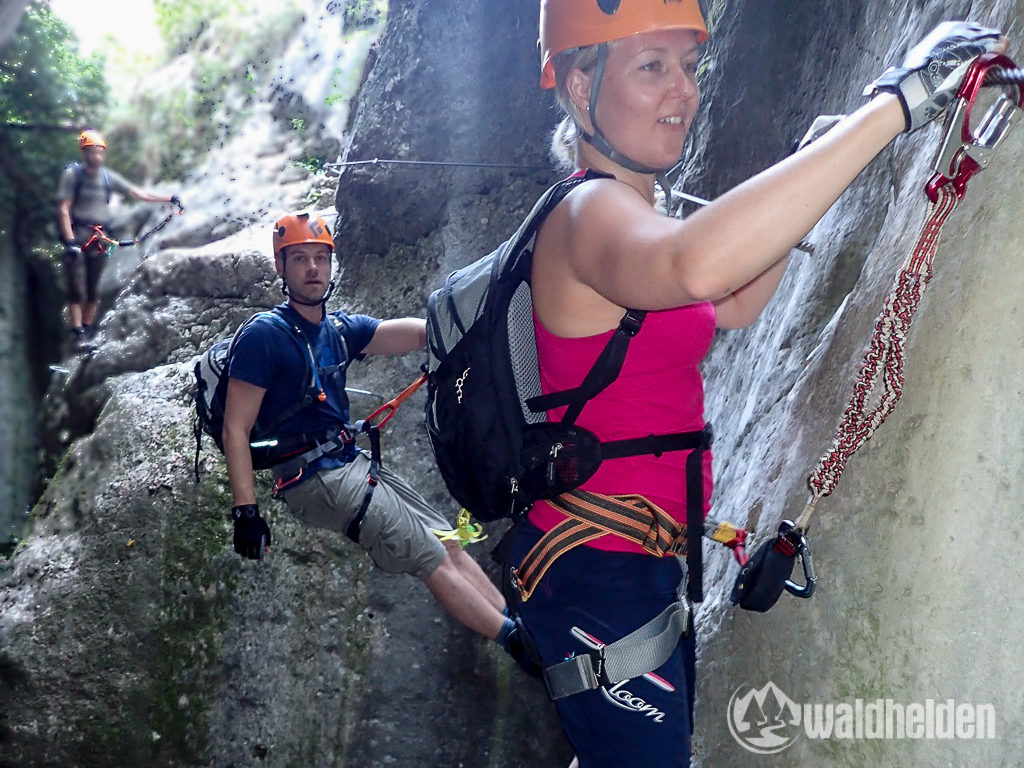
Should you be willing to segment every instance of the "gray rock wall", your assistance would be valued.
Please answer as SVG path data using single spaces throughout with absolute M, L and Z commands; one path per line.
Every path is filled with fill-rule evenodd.
M 0 486 L 6 496 L 0 506 L 0 547 L 5 547 L 20 535 L 22 525 L 36 481 L 36 465 L 39 445 L 34 409 L 30 406 L 37 397 L 36 362 L 31 353 L 32 344 L 39 344 L 40 329 L 30 321 L 36 317 L 29 309 L 26 286 L 30 284 L 33 262 L 32 255 L 18 253 L 11 237 L 0 238 L 0 352 L 0 444 L 6 448 L 0 454 Z
M 712 552 L 711 593 L 700 614 L 700 681 L 694 761 L 703 766 L 748 765 L 991 765 L 1016 763 L 1015 730 L 1022 697 L 1004 675 L 1017 665 L 1015 606 L 1021 573 L 1012 532 L 1021 490 L 1020 389 L 1024 360 L 1014 327 L 1020 308 L 1019 236 L 1011 222 L 1023 186 L 1018 161 L 1024 136 L 1017 128 L 988 170 L 971 181 L 964 203 L 949 217 L 935 263 L 935 273 L 907 340 L 904 396 L 893 415 L 852 459 L 834 495 L 820 502 L 810 533 L 819 577 L 818 594 L 807 603 L 786 595 L 768 615 L 732 610 L 726 601 L 737 567 L 723 551 Z M 780 293 L 755 327 L 721 335 L 706 366 L 709 417 L 716 425 L 717 514 L 756 530 L 755 548 L 784 517 L 797 518 L 809 498 L 805 478 L 831 443 L 875 320 L 895 273 L 919 235 L 928 205 L 922 190 L 942 130 L 936 125 L 894 142 L 813 230 L 814 256 L 795 253 Z M 966 17 L 1010 31 L 1010 55 L 1018 55 L 1020 2 L 851 4 L 740 2 L 726 5 L 715 35 L 715 59 L 721 62 L 706 108 L 710 116 L 704 165 L 692 167 L 690 180 L 710 196 L 757 170 L 762 158 L 780 157 L 816 114 L 855 109 L 860 87 L 941 19 Z M 810 738 L 800 725 L 775 731 L 794 742 L 774 755 L 755 756 L 731 735 L 728 718 L 734 695 L 771 681 L 794 702 L 838 705 L 889 699 L 895 704 L 992 704 L 996 738 Z M 743 119 L 724 119 L 727 108 Z
M 493 645 L 452 624 L 415 580 L 380 573 L 346 539 L 305 529 L 277 503 L 265 501 L 276 541 L 272 557 L 257 565 L 230 551 L 229 498 L 222 463 L 207 443 L 199 486 L 191 478 L 190 364 L 199 350 L 278 298 L 264 224 L 207 247 L 158 252 L 133 273 L 104 326 L 104 344 L 49 397 L 47 423 L 75 438 L 37 507 L 23 547 L 0 573 L 0 766 L 122 766 L 563 765 L 571 758 L 549 702 Z M 1015 506 L 1021 493 L 1020 394 L 1022 351 L 1014 326 L 1021 295 L 1015 204 L 1024 181 L 1016 164 L 1024 134 L 1017 133 L 951 216 L 928 293 L 908 341 L 906 390 L 898 410 L 852 461 L 835 495 L 821 503 L 811 534 L 820 578 L 818 595 L 806 603 L 787 596 L 766 616 L 735 611 L 726 604 L 736 567 L 724 552 L 709 550 L 706 601 L 700 611 L 697 765 L 1004 765 L 1018 762 L 1013 726 L 1021 695 L 1003 680 L 1016 666 Z M 806 501 L 804 477 L 830 443 L 877 310 L 925 215 L 921 188 L 939 128 L 901 138 L 875 162 L 812 233 L 814 256 L 795 254 L 779 295 L 758 325 L 720 337 L 707 363 L 708 415 L 716 426 L 717 514 L 752 528 L 756 545 Z M 1018 32 L 1021 1 L 857 3 L 732 0 L 712 3 L 715 25 L 693 155 L 678 186 L 711 198 L 782 156 L 816 113 L 850 111 L 863 84 L 940 18 L 965 15 Z M 390 158 L 546 166 L 546 132 L 556 116 L 536 88 L 535 1 L 479 2 L 392 2 L 389 26 L 351 115 L 342 160 Z M 345 167 L 338 182 L 339 250 L 345 255 L 334 306 L 391 316 L 422 313 L 427 289 L 502 239 L 554 175 L 547 170 L 376 165 Z M 779 755 L 755 757 L 730 734 L 727 717 L 734 691 L 770 682 L 796 703 L 872 701 L 991 703 L 996 714 L 995 739 L 812 739 L 800 732 Z M 386 428 L 387 458 L 442 508 L 454 513 L 431 463 L 414 398 Z M 373 360 L 353 370 L 352 385 L 391 395 L 415 377 L 418 359 Z

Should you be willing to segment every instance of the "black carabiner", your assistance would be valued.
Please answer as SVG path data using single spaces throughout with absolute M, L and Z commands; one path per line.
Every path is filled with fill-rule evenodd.
M 780 523 L 777 536 L 763 544 L 742 568 L 733 587 L 731 601 L 745 609 L 763 613 L 773 607 L 784 591 L 802 598 L 810 598 L 814 591 L 816 582 L 809 546 L 803 533 L 792 521 L 785 520 Z M 803 585 L 793 582 L 790 578 L 796 557 L 801 559 L 805 581 Z
M 788 578 L 785 582 L 785 589 L 791 594 L 800 598 L 807 599 L 811 597 L 815 590 L 816 580 L 810 548 L 803 531 L 796 527 L 791 521 L 785 520 L 780 526 L 779 532 L 780 536 L 785 536 L 792 542 L 793 538 L 798 538 L 796 554 L 800 559 L 804 575 L 804 584 L 800 585 Z M 788 529 L 784 532 L 783 528 L 788 525 Z

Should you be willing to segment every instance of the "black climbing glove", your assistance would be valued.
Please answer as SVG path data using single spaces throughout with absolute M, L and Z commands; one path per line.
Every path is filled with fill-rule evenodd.
M 180 197 L 176 195 L 171 195 L 169 202 L 180 209 L 183 209 L 183 206 L 181 202 Z
M 911 131 L 924 125 L 941 114 L 952 101 L 970 64 L 981 54 L 995 50 L 1000 40 L 1000 31 L 964 21 L 947 21 L 939 24 L 928 36 L 909 51 L 901 67 L 891 67 L 865 89 L 864 96 L 872 96 L 881 91 L 894 93 L 899 98 L 906 121 L 906 131 Z
M 72 242 L 68 243 L 65 243 L 64 257 L 68 260 L 72 260 L 82 255 L 82 249 L 76 242 Z
M 233 546 L 236 553 L 249 559 L 262 559 L 264 548 L 271 546 L 271 534 L 267 522 L 261 517 L 258 506 L 254 503 L 232 507 L 232 516 L 234 523 Z

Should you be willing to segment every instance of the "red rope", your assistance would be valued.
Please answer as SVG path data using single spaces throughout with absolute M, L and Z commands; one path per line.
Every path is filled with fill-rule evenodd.
M 796 526 L 805 530 L 818 500 L 834 491 L 850 457 L 868 439 L 894 409 L 902 394 L 905 339 L 910 326 L 932 272 L 932 262 L 938 246 L 942 227 L 959 200 L 951 184 L 941 187 L 916 245 L 901 267 L 878 318 L 849 402 L 837 430 L 831 449 L 823 455 L 807 479 L 813 498 Z

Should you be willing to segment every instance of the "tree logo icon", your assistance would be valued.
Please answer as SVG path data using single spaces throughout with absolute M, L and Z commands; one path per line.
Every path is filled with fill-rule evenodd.
M 788 748 L 796 739 L 800 732 L 801 718 L 801 707 L 770 680 L 758 690 L 747 684 L 742 685 L 734 691 L 729 700 L 727 718 L 729 730 L 734 739 L 747 750 L 759 754 L 776 754 Z

